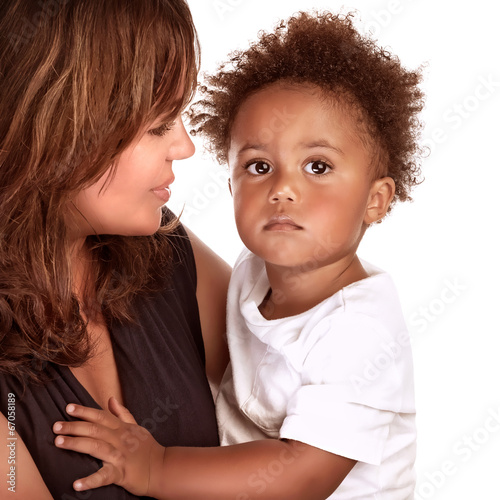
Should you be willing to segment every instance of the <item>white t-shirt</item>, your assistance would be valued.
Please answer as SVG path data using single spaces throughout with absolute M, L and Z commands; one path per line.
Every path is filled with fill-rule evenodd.
M 301 315 L 266 321 L 258 309 L 270 287 L 263 261 L 245 249 L 236 262 L 229 287 L 228 304 L 228 340 L 231 362 L 221 384 L 216 403 L 221 443 L 227 445 L 265 438 L 292 439 L 358 461 L 339 487 L 329 498 L 337 500 L 405 500 L 413 498 L 415 484 L 414 465 L 416 446 L 415 416 L 412 357 L 409 337 L 395 288 L 388 274 L 362 261 L 369 277 L 348 286 Z M 262 482 L 254 478 L 256 493 Z M 279 463 L 268 474 L 278 473 Z

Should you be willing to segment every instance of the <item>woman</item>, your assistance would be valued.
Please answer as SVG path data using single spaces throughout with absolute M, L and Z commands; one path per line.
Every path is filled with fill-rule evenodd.
M 212 446 L 218 443 L 213 405 L 206 375 L 217 383 L 228 361 L 223 339 L 228 267 L 191 234 L 189 239 L 179 222 L 163 206 L 169 199 L 173 161 L 192 156 L 194 149 L 179 116 L 196 88 L 198 44 L 190 13 L 184 0 L 108 0 L 102 2 L 56 0 L 44 3 L 36 0 L 9 0 L 0 7 L 0 364 L 0 438 L 6 443 L 0 456 L 0 474 L 9 481 L 0 487 L 15 491 L 19 498 L 75 498 L 72 481 L 99 467 L 98 460 L 54 448 L 51 424 L 65 417 L 65 404 L 70 401 L 105 409 L 111 395 L 127 405 L 138 420 L 164 445 Z M 92 499 L 135 498 L 120 488 L 112 485 L 92 493 Z M 130 436 L 132 446 L 142 436 Z

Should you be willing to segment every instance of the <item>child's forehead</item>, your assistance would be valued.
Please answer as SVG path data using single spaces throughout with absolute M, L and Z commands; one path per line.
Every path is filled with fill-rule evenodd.
M 233 159 L 244 151 L 260 150 L 266 151 L 276 147 L 283 151 L 300 150 L 301 145 L 316 145 L 327 144 L 334 147 L 341 144 L 350 144 L 365 151 L 371 159 L 383 154 L 380 140 L 374 136 L 367 117 L 362 112 L 355 99 L 347 92 L 340 89 L 336 91 L 329 91 L 308 83 L 275 82 L 253 93 L 244 100 L 238 111 L 230 129 L 227 153 Z M 296 130 L 290 133 L 284 131 L 290 129 Z
M 257 90 L 244 99 L 236 113 L 230 131 L 231 136 L 249 127 L 252 122 L 269 121 L 266 128 L 280 130 L 306 117 L 310 119 L 316 117 L 328 123 L 339 124 L 353 131 L 358 135 L 366 136 L 368 129 L 368 119 L 363 114 L 354 97 L 342 89 L 326 90 L 307 82 L 298 82 L 278 81 Z M 366 140 L 367 136 L 361 139 Z
M 285 96 L 290 94 L 297 93 L 301 95 L 308 96 L 312 99 L 324 100 L 326 96 L 325 90 L 312 83 L 306 82 L 283 80 L 279 80 L 253 90 L 247 97 L 243 99 L 242 105 L 251 100 L 272 94 L 276 96 L 283 95 Z
M 258 89 L 247 96 L 241 103 L 235 113 L 235 119 L 243 113 L 247 112 L 260 102 L 278 105 L 280 101 L 287 101 L 292 107 L 295 96 L 301 99 L 307 99 L 314 104 L 316 108 L 327 114 L 334 111 L 336 116 L 341 115 L 352 118 L 358 121 L 365 119 L 360 106 L 355 97 L 350 93 L 342 88 L 324 89 L 312 83 L 304 82 L 278 81 Z

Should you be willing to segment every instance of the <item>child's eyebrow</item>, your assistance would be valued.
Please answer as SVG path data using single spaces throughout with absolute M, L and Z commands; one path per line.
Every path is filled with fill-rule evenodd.
M 342 156 L 345 156 L 345 153 L 339 148 L 331 144 L 326 140 L 318 140 L 311 142 L 303 142 L 299 143 L 299 147 L 307 149 L 311 149 L 319 147 L 331 150 Z M 249 150 L 254 150 L 267 151 L 267 145 L 259 143 L 246 143 L 238 150 L 237 155 L 239 157 L 245 152 Z
M 299 145 L 304 148 L 310 149 L 319 147 L 329 149 L 337 153 L 342 156 L 345 156 L 345 153 L 339 148 L 331 144 L 326 140 L 318 140 L 316 141 L 304 143 L 304 142 Z
M 267 146 L 264 144 L 250 143 L 246 143 L 248 144 L 244 144 L 241 148 L 240 147 L 237 153 L 237 156 L 240 156 L 245 152 L 249 150 L 256 150 L 267 151 Z

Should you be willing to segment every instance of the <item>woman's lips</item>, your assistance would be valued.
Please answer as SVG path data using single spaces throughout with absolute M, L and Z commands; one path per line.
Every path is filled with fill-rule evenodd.
M 155 188 L 151 191 L 164 203 L 166 203 L 170 200 L 171 192 L 169 186 L 164 186 L 166 187 L 161 187 Z
M 300 225 L 296 224 L 293 219 L 289 216 L 285 214 L 277 214 L 270 219 L 264 227 L 264 230 L 271 231 L 291 231 L 304 229 Z

